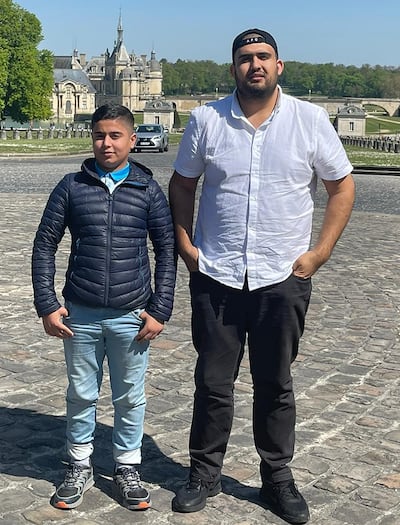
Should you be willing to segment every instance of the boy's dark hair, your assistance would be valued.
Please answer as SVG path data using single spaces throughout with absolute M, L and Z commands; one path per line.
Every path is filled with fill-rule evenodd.
M 126 107 L 122 105 L 116 104 L 105 104 L 96 109 L 92 116 L 91 123 L 92 130 L 96 123 L 102 120 L 111 120 L 120 119 L 124 120 L 134 131 L 134 117 L 131 111 Z

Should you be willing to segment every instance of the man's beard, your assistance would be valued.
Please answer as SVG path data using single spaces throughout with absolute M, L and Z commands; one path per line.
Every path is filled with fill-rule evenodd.
M 272 81 L 261 86 L 258 84 L 251 84 L 247 82 L 236 83 L 237 90 L 240 96 L 244 99 L 251 99 L 266 100 L 270 98 L 274 94 L 277 84 L 277 79 Z

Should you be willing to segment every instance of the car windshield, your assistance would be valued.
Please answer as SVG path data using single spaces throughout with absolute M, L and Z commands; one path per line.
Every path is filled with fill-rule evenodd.
M 137 133 L 138 132 L 152 133 L 157 132 L 157 133 L 161 132 L 160 126 L 154 125 L 139 125 L 137 129 Z

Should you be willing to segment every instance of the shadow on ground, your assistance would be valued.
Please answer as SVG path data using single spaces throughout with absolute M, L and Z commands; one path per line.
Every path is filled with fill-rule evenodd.
M 0 407 L 0 472 L 15 477 L 38 479 L 47 481 L 55 487 L 63 480 L 67 458 L 65 452 L 65 418 L 42 413 L 29 409 Z M 188 469 L 165 455 L 150 436 L 144 434 L 143 445 L 142 479 L 147 483 L 157 485 L 166 490 L 175 493 L 185 482 L 189 473 Z M 113 464 L 111 450 L 112 427 L 99 423 L 96 428 L 95 447 L 93 458 L 96 486 L 103 492 L 112 498 L 112 476 Z M 229 476 L 222 476 L 223 492 L 239 499 L 258 503 L 258 489 L 246 486 Z

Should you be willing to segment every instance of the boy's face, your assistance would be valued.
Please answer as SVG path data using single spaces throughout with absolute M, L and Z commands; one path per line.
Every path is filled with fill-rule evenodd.
M 136 135 L 127 123 L 122 119 L 118 118 L 113 120 L 109 119 L 98 121 L 94 126 L 92 132 L 93 153 L 100 168 L 108 172 L 116 171 L 125 167 L 130 152 L 136 141 Z

